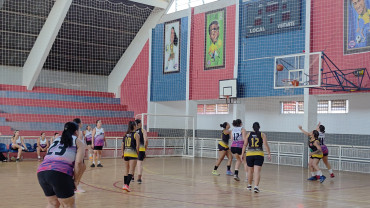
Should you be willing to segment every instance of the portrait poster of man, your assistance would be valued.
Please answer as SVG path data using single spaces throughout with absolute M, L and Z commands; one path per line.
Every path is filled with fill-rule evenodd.
M 344 11 L 344 26 L 345 24 L 344 31 L 344 53 L 347 54 L 359 53 L 366 52 L 370 51 L 370 0 L 345 0 Z
M 207 12 L 205 16 L 206 29 L 205 30 L 205 55 L 204 53 L 205 59 L 205 70 L 223 68 L 225 67 L 225 31 L 226 9 L 221 9 L 223 10 L 218 10 Z
M 175 21 L 168 22 L 164 24 L 164 50 L 163 73 L 168 73 L 179 72 L 180 70 L 180 28 L 181 23 L 180 20 L 173 20 Z

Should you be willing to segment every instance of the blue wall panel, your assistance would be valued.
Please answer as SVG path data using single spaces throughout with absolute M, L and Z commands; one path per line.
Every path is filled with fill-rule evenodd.
M 239 44 L 239 55 L 238 80 L 238 97 L 254 97 L 277 96 L 289 95 L 283 90 L 277 90 L 273 89 L 274 57 L 282 55 L 302 53 L 305 48 L 305 0 L 302 0 L 301 28 L 297 30 L 269 35 L 265 35 L 251 38 L 246 38 L 245 14 L 244 7 L 248 2 L 244 3 L 240 0 Z M 295 95 L 303 93 L 303 89 L 296 88 L 293 92 L 288 92 Z
M 163 46 L 164 36 L 164 24 L 160 24 L 155 27 L 152 32 L 152 50 L 151 57 L 152 55 L 151 70 L 151 101 L 157 102 L 164 101 L 171 101 L 186 100 L 186 79 L 187 57 L 188 21 L 188 17 L 182 17 L 181 20 L 180 55 L 180 73 L 173 73 L 163 74 L 163 60 L 164 50 Z

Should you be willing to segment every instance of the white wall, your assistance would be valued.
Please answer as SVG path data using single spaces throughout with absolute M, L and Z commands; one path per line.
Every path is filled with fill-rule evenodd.
M 168 102 L 150 102 L 151 108 L 150 106 L 151 112 L 149 113 L 157 115 L 174 115 L 174 116 L 149 116 L 149 128 L 155 128 L 176 129 L 185 129 L 186 127 L 186 121 L 188 121 L 192 119 L 187 119 L 187 117 L 185 117 L 186 113 L 186 102 L 184 101 L 170 101 Z M 179 117 L 175 117 L 176 114 Z
M 295 100 L 299 101 L 303 100 L 303 97 L 294 97 L 286 98 L 272 97 L 270 98 L 255 98 L 241 99 L 246 108 L 245 119 L 241 116 L 243 122 L 243 126 L 248 130 L 252 130 L 252 124 L 257 121 L 261 124 L 261 131 L 276 132 L 300 132 L 297 126 L 303 124 L 304 114 L 281 114 L 281 101 Z M 343 94 L 318 96 L 318 100 L 330 100 L 349 99 L 349 113 L 345 114 L 318 114 L 318 119 L 326 128 L 326 133 L 339 134 L 351 134 L 370 135 L 370 93 L 358 93 L 354 94 Z M 230 105 L 230 109 L 229 114 L 221 115 L 197 115 L 197 130 L 220 130 L 219 125 L 226 121 L 232 124 L 232 120 L 233 105 Z M 169 102 L 151 103 L 154 114 L 185 115 L 185 101 L 178 101 L 174 102 Z M 156 126 L 160 128 L 183 128 L 184 124 L 185 118 L 180 118 L 164 117 L 161 119 L 157 118 Z M 204 104 L 219 103 L 219 100 L 197 101 L 200 104 Z
M 36 82 L 35 86 L 49 87 L 56 88 L 72 89 L 79 90 L 95 91 L 102 92 L 107 92 L 108 88 L 108 76 L 92 75 L 62 71 L 42 70 Z
M 22 67 L 6 66 L 0 66 L 0 84 L 18 85 L 22 85 L 23 74 L 22 73 Z

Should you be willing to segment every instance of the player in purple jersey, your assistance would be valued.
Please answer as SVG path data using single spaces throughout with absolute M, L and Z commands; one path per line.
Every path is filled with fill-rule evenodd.
M 98 162 L 97 167 L 103 167 L 100 161 L 103 147 L 104 146 L 106 145 L 105 134 L 104 130 L 102 127 L 102 121 L 97 119 L 96 126 L 93 130 L 92 135 L 92 143 L 91 145 L 94 150 L 93 158 L 93 162 L 91 166 L 89 167 L 95 167 L 95 161 L 97 158 Z
M 231 135 L 230 139 L 233 141 L 231 147 L 231 151 L 234 156 L 237 160 L 235 166 L 234 180 L 238 181 L 240 180 L 238 176 L 240 164 L 243 163 L 246 174 L 246 179 L 247 177 L 247 169 L 246 162 L 240 157 L 243 155 L 242 150 L 247 133 L 243 126 L 242 125 L 242 121 L 239 119 L 235 119 L 232 124 L 234 127 L 231 133 Z
M 87 125 L 86 129 L 84 133 L 87 147 L 89 155 L 89 159 L 92 160 L 93 150 L 91 145 L 92 143 L 92 130 L 91 126 Z
M 37 175 L 39 183 L 48 201 L 47 207 L 57 207 L 61 206 L 66 208 L 75 207 L 74 192 L 80 181 L 79 180 L 82 175 L 84 167 L 83 158 L 84 157 L 85 145 L 77 138 L 78 134 L 78 125 L 73 122 L 67 122 L 64 126 L 64 130 L 61 137 L 55 139 L 43 161 L 38 168 Z
M 49 143 L 47 139 L 46 138 L 45 132 L 42 132 L 40 138 L 38 138 L 37 143 L 37 149 L 38 161 L 41 161 L 40 152 L 45 152 L 47 151 L 49 147 Z

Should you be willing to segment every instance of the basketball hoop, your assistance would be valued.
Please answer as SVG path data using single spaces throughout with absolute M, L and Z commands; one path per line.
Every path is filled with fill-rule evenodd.
M 284 79 L 280 81 L 283 83 L 284 83 L 284 88 L 286 88 L 291 87 L 289 86 L 298 87 L 299 85 L 299 81 L 295 79 Z

